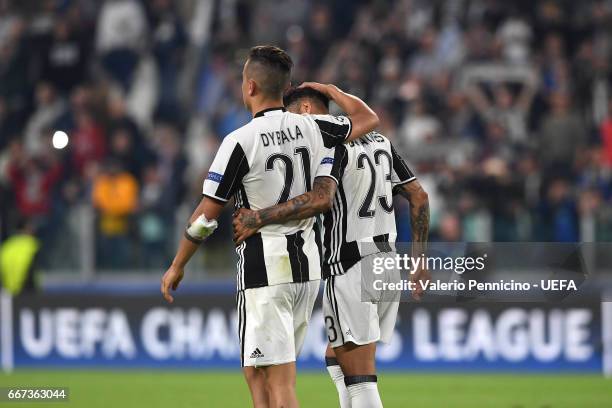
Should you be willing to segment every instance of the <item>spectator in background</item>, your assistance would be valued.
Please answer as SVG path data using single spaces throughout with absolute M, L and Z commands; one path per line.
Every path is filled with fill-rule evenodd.
M 147 28 L 145 14 L 140 2 L 133 0 L 106 0 L 99 13 L 97 28 L 96 48 L 101 58 L 102 65 L 111 78 L 119 83 L 126 92 L 130 90 L 133 74 L 139 62 L 140 56 L 146 41 L 146 32 Z
M 461 222 L 457 214 L 453 212 L 447 212 L 440 217 L 439 226 L 439 233 L 438 240 L 442 242 L 458 242 L 462 240 L 462 233 Z
M 67 95 L 78 84 L 82 83 L 87 77 L 87 68 L 88 54 L 86 45 L 82 33 L 76 31 L 62 15 L 55 20 L 52 37 L 48 45 L 43 51 L 43 57 L 41 71 L 42 77 L 54 85 L 58 90 Z
M 507 61 L 513 64 L 524 64 L 528 62 L 530 54 L 530 42 L 532 38 L 532 32 L 531 28 L 524 19 L 524 18 L 516 13 L 513 13 L 508 19 L 501 24 L 496 34 L 502 44 L 503 50 L 503 55 Z
M 136 143 L 136 138 L 128 127 L 115 127 L 110 136 L 109 149 L 109 155 L 120 163 L 121 167 L 127 171 L 139 180 L 143 179 L 142 178 L 144 167 L 148 163 L 147 158 L 142 152 L 147 149 L 144 143 Z
M 159 104 L 157 108 L 158 117 L 172 120 L 181 118 L 183 111 L 179 102 L 177 91 L 179 76 L 183 63 L 183 59 L 187 43 L 187 36 L 182 22 L 176 10 L 176 5 L 170 0 L 153 0 L 151 7 L 150 25 L 152 29 L 152 50 L 157 66 L 159 74 L 160 92 Z
M 602 123 L 600 127 L 600 136 L 603 150 L 602 155 L 602 161 L 606 168 L 612 169 L 612 99 L 610 99 L 608 106 L 608 113 L 606 117 Z
M 309 20 L 307 25 L 306 36 L 307 40 L 311 46 L 311 57 L 313 61 L 322 61 L 324 58 L 330 46 L 333 42 L 332 39 L 334 35 L 332 21 L 332 16 L 330 12 L 330 6 L 325 3 L 315 3 L 308 16 Z
M 575 242 L 579 241 L 578 209 L 575 201 L 572 195 L 571 187 L 566 179 L 560 178 L 556 178 L 549 183 L 544 200 L 540 203 L 539 222 L 536 229 L 540 241 L 571 242 Z
M 550 101 L 551 110 L 543 119 L 540 131 L 539 146 L 539 156 L 545 168 L 545 171 L 550 175 L 565 175 L 572 174 L 573 167 L 577 152 L 586 145 L 586 128 L 584 123 L 580 117 L 571 110 L 571 104 L 569 94 L 558 92 L 551 94 Z
M 57 120 L 66 111 L 66 105 L 62 98 L 58 96 L 53 86 L 47 82 L 41 82 L 37 84 L 35 91 L 36 109 L 30 117 L 25 128 L 24 139 L 25 148 L 29 155 L 34 155 L 39 154 L 43 148 L 43 133 L 51 129 Z
M 418 80 L 429 80 L 442 73 L 445 68 L 440 55 L 436 52 L 437 38 L 437 33 L 434 28 L 428 28 L 421 34 L 419 45 L 419 49 L 411 59 L 410 70 L 411 75 Z
M 581 230 L 583 230 L 585 225 L 587 229 L 592 229 L 593 236 L 588 238 L 597 241 L 608 242 L 612 241 L 612 206 L 606 205 L 601 191 L 595 188 L 590 188 L 581 192 L 579 197 L 578 204 L 579 212 L 581 216 Z
M 181 148 L 181 142 L 176 128 L 169 124 L 159 124 L 154 131 L 154 147 L 157 158 L 157 166 L 156 170 L 162 190 L 161 201 L 159 205 L 167 220 L 171 219 L 175 207 L 183 200 L 185 192 L 185 185 L 184 176 L 187 165 L 186 160 Z
M 543 90 L 546 94 L 557 93 L 565 93 L 570 92 L 569 85 L 570 81 L 568 67 L 563 40 L 559 34 L 555 33 L 550 33 L 545 39 L 545 45 L 543 49 L 544 56 L 543 61 L 542 72 Z
M 528 137 L 528 118 L 533 98 L 536 92 L 537 80 L 535 73 L 530 70 L 524 70 L 519 77 L 513 72 L 493 65 L 489 66 L 484 65 L 482 71 L 489 70 L 488 72 L 474 73 L 473 83 L 468 86 L 466 93 L 474 108 L 481 118 L 485 125 L 496 124 L 502 127 L 508 138 L 507 143 L 526 144 Z M 489 99 L 484 85 L 488 85 L 493 97 Z M 517 80 L 520 90 L 515 93 L 512 86 Z
M 168 238 L 173 236 L 173 215 L 164 202 L 164 185 L 157 166 L 150 166 L 144 170 L 143 185 L 140 198 L 141 208 L 139 219 L 139 233 L 142 245 L 141 260 L 141 265 L 145 268 L 160 268 L 167 264 L 169 260 L 169 245 L 171 240 Z
M 138 183 L 134 176 L 124 170 L 116 160 L 110 159 L 105 162 L 102 172 L 93 181 L 92 202 L 98 213 L 98 235 L 99 239 L 98 254 L 98 265 L 103 268 L 117 269 L 126 267 L 130 264 L 131 242 L 129 238 L 131 218 L 137 209 L 138 203 Z
M 124 93 L 119 88 L 112 88 L 108 93 L 106 104 L 106 113 L 108 117 L 108 127 L 111 131 L 116 128 L 126 128 L 131 134 L 140 139 L 140 128 L 134 119 L 130 116 L 126 102 Z
M 233 76 L 229 75 L 224 79 L 227 81 L 227 94 L 222 101 L 224 106 L 219 111 L 215 121 L 215 132 L 222 137 L 224 137 L 236 129 L 249 122 L 253 118 L 245 108 L 242 102 L 240 82 L 233 80 Z
M 34 291 L 36 288 L 36 280 L 37 260 L 39 252 L 42 243 L 36 238 L 32 224 L 26 221 L 20 221 L 16 233 L 11 236 L 0 245 L 0 286 L 13 295 L 17 295 Z
M 52 204 L 51 197 L 54 188 L 57 184 L 62 174 L 62 167 L 55 157 L 49 156 L 40 156 L 32 157 L 27 154 L 20 143 L 14 141 L 11 147 L 10 161 L 8 168 L 8 176 L 14 192 L 17 207 L 21 216 L 29 218 L 33 223 L 39 227 L 43 225 L 48 221 L 47 217 L 50 213 Z
M 28 218 L 30 223 L 36 230 L 39 239 L 46 243 L 41 249 L 40 264 L 46 266 L 52 251 L 50 244 L 55 238 L 62 220 L 58 215 L 57 194 L 61 184 L 61 178 L 64 173 L 62 164 L 55 150 L 51 148 L 51 132 L 47 132 L 43 141 L 44 150 L 33 156 L 28 154 L 18 141 L 13 141 L 10 150 L 10 155 L 7 167 L 7 176 L 12 192 L 16 212 L 9 210 L 9 215 Z M 8 199 L 6 204 L 11 203 Z
M 0 97 L 3 97 L 8 105 L 10 110 L 17 109 L 24 109 L 26 104 L 27 89 L 29 89 L 27 72 L 27 54 L 25 32 L 26 27 L 23 19 L 14 15 L 7 14 L 3 16 L 0 14 Z
M 477 172 L 467 178 L 465 186 L 467 191 L 479 197 L 493 217 L 492 234 L 492 240 L 504 242 L 509 241 L 517 241 L 518 231 L 517 203 L 524 202 L 524 192 L 521 187 L 520 181 L 515 178 L 506 160 L 497 156 L 492 156 L 483 160 L 477 168 Z
M 510 142 L 519 144 L 527 141 L 528 132 L 527 125 L 527 118 L 532 99 L 534 92 L 534 87 L 530 84 L 524 85 L 520 94 L 515 98 L 508 85 L 499 85 L 494 92 L 494 106 L 490 109 L 485 111 L 485 115 L 489 121 L 499 122 L 508 135 Z
M 477 122 L 475 119 L 476 115 L 473 113 L 469 103 L 467 95 L 463 92 L 457 90 L 448 95 L 448 107 L 449 109 L 447 126 L 449 130 L 449 133 L 453 133 L 460 137 L 473 138 L 477 138 L 479 134 L 479 128 Z
M 22 125 L 19 116 L 12 112 L 11 111 L 4 98 L 0 95 L 0 151 L 7 147 L 12 139 L 16 138 L 18 133 L 20 133 L 20 129 Z
M 398 96 L 398 89 L 401 85 L 402 65 L 401 47 L 397 44 L 391 43 L 383 48 L 383 54 L 377 67 L 378 73 L 382 80 L 381 84 L 373 90 L 373 96 L 376 102 L 381 103 L 388 103 L 394 101 Z
M 50 37 L 54 27 L 54 23 L 56 19 L 57 2 L 53 0 L 41 0 L 38 10 L 35 10 L 30 22 L 30 31 L 34 44 L 40 40 L 44 40 Z
M 73 131 L 76 127 L 76 118 L 77 114 L 86 111 L 92 111 L 92 92 L 91 87 L 85 84 L 81 84 L 74 88 L 70 95 L 68 109 L 56 120 L 54 128 L 61 129 L 67 132 Z
M 126 102 L 122 93 L 117 89 L 113 89 L 108 96 L 106 107 L 106 111 L 108 118 L 108 132 L 111 136 L 110 140 L 111 148 L 110 154 L 118 157 L 119 160 L 124 162 L 124 167 L 129 170 L 140 182 L 144 167 L 152 164 L 155 160 L 155 155 L 151 147 L 151 142 L 143 134 L 139 126 L 129 114 L 127 110 Z M 116 134 L 122 134 L 117 141 Z
M 419 145 L 430 143 L 438 137 L 440 129 L 440 124 L 436 117 L 432 116 L 426 110 L 424 102 L 419 99 L 411 104 L 409 108 L 409 114 L 406 115 L 399 132 L 401 142 L 406 149 L 417 150 Z
M 75 121 L 76 126 L 71 135 L 71 146 L 72 164 L 77 173 L 81 176 L 85 174 L 90 164 L 95 163 L 99 163 L 105 156 L 107 149 L 105 137 L 102 127 L 96 123 L 91 112 L 87 110 L 75 111 Z
M 478 62 L 484 62 L 491 61 L 494 56 L 494 45 L 495 43 L 493 35 L 487 27 L 484 21 L 477 21 L 467 27 L 465 35 L 466 61 L 471 63 Z

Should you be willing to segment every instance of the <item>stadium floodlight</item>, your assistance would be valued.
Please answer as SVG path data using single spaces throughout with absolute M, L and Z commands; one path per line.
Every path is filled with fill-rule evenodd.
M 67 146 L 69 142 L 69 138 L 66 132 L 58 130 L 54 132 L 52 139 L 52 144 L 55 149 L 63 149 Z

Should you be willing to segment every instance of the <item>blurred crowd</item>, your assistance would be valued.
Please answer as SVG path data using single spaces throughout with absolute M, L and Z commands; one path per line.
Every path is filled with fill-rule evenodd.
M 452 241 L 604 241 L 612 239 L 612 1 L 396 0 L 392 1 L 106 0 L 45 0 L 30 2 L 0 0 L 0 230 L 3 239 L 14 231 L 19 220 L 27 219 L 43 243 L 42 260 L 49 267 L 65 266 L 71 250 L 70 236 L 80 238 L 77 209 L 87 206 L 95 209 L 95 266 L 104 269 L 156 269 L 168 262 L 186 215 L 199 198 L 202 180 L 222 138 L 251 119 L 242 104 L 240 85 L 243 57 L 250 46 L 269 42 L 285 48 L 295 61 L 294 83 L 309 80 L 332 83 L 367 100 L 382 118 L 381 130 L 405 156 L 430 195 L 433 239 Z M 410 232 L 406 205 L 398 200 L 400 239 L 409 240 Z M 230 246 L 229 223 L 225 222 L 211 244 Z M 57 131 L 68 134 L 68 146 L 61 145 Z

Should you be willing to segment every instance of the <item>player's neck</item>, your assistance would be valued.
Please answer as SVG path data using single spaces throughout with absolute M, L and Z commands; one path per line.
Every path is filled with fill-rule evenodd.
M 254 116 L 259 112 L 269 109 L 284 107 L 282 99 L 264 99 L 259 101 L 253 101 L 251 105 L 251 114 Z

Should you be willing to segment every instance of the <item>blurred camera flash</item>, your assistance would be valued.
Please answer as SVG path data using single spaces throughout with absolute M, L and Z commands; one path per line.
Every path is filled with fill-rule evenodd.
M 53 135 L 52 140 L 52 144 L 55 149 L 61 149 L 65 148 L 68 144 L 69 140 L 67 133 L 63 131 L 62 131 L 57 130 Z

